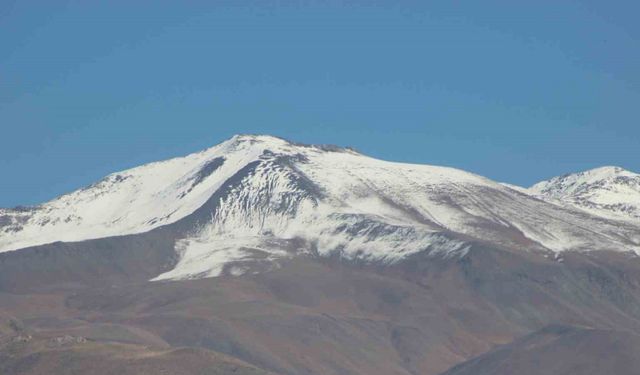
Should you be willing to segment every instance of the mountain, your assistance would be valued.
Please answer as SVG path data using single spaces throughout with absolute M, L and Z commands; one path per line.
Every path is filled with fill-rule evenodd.
M 180 258 L 174 269 L 156 276 L 156 280 L 216 276 L 224 272 L 239 274 L 269 268 L 274 261 L 300 254 L 307 254 L 389 264 L 419 252 L 444 257 L 462 257 L 468 252 L 470 243 L 477 241 L 528 251 L 548 252 L 606 250 L 636 252 L 640 251 L 640 238 L 637 225 L 603 220 L 570 207 L 559 207 L 479 176 L 452 168 L 396 163 L 373 159 L 347 148 L 301 145 L 270 136 L 236 136 L 220 145 L 189 156 L 151 164 L 113 174 L 95 184 L 36 207 L 0 211 L 0 250 L 7 251 L 60 241 L 71 242 L 148 232 L 160 228 L 171 233 L 173 245 Z
M 564 175 L 540 182 L 531 187 L 528 191 L 542 199 L 554 201 L 567 206 L 577 207 L 590 213 L 608 218 L 627 221 L 640 222 L 640 174 L 631 172 L 618 167 L 604 167 L 577 173 Z
M 271 136 L 241 135 L 198 153 L 115 173 L 94 184 L 41 205 L 0 210 L 0 373 L 7 375 L 149 373 L 196 374 L 425 375 L 485 373 L 585 373 L 593 367 L 602 373 L 635 373 L 640 327 L 640 223 L 630 217 L 597 212 L 536 191 L 498 183 L 457 169 L 376 160 L 346 147 L 301 145 Z M 605 184 L 592 184 L 590 191 L 615 191 L 620 198 L 632 194 Z

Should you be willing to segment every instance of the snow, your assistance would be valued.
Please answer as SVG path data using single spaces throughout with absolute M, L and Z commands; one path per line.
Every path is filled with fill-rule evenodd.
M 259 147 L 247 147 L 245 151 L 238 149 L 238 136 L 207 150 L 184 157 L 149 164 L 109 175 L 96 184 L 60 197 L 35 208 L 30 212 L 18 212 L 0 209 L 0 217 L 7 217 L 16 222 L 27 220 L 26 224 L 19 225 L 20 231 L 0 232 L 0 252 L 60 241 L 75 241 L 146 232 L 157 227 L 175 222 L 193 212 L 204 203 L 223 182 L 243 166 L 259 157 L 263 150 Z M 196 175 L 207 162 L 218 157 L 226 157 L 225 163 L 214 173 L 216 178 L 208 178 L 189 191 Z
M 528 191 L 542 199 L 548 200 L 562 205 L 575 207 L 596 215 L 611 219 L 640 223 L 640 175 L 619 167 L 613 167 L 609 166 L 557 177 L 539 183 L 531 187 Z
M 235 247 L 260 248 L 270 254 L 270 248 L 259 241 L 270 238 L 303 238 L 309 246 L 301 252 L 328 256 L 337 253 L 343 258 L 386 263 L 392 263 L 419 252 L 447 258 L 465 256 L 470 249 L 469 244 L 442 234 L 453 232 L 497 244 L 529 250 L 538 250 L 558 252 L 570 250 L 591 250 L 640 251 L 637 227 L 624 227 L 541 201 L 524 193 L 525 189 L 514 189 L 473 174 L 451 168 L 397 163 L 378 160 L 351 152 L 332 152 L 311 148 L 298 148 L 273 151 L 301 154 L 305 162 L 295 163 L 295 170 L 275 173 L 273 168 L 266 167 L 245 180 L 245 185 L 225 201 L 207 229 L 189 240 L 197 244 L 192 248 L 186 244 L 183 257 L 174 270 L 159 276 L 157 280 L 197 277 L 206 264 L 201 254 L 228 253 L 227 242 L 234 241 Z M 324 197 L 316 201 L 288 179 L 286 174 L 295 172 L 304 175 L 323 192 Z M 296 204 L 285 213 L 270 212 L 261 195 L 267 195 L 274 206 L 280 206 L 290 194 L 297 195 Z M 233 261 L 242 260 L 246 254 L 234 253 Z M 243 209 L 237 202 L 251 202 L 250 208 Z M 216 276 L 221 270 L 216 260 L 215 272 L 209 275 Z
M 0 225 L 0 252 L 58 241 L 75 241 L 144 232 L 176 222 L 190 215 L 218 192 L 219 196 L 207 222 L 176 241 L 175 246 L 180 258 L 175 268 L 159 276 L 155 280 L 219 276 L 227 270 L 232 275 L 257 271 L 253 266 L 305 254 L 315 256 L 337 255 L 346 259 L 385 263 L 393 263 L 419 252 L 443 258 L 464 257 L 472 248 L 469 241 L 479 241 L 520 250 L 550 252 L 604 250 L 640 252 L 640 226 L 636 223 L 607 220 L 571 206 L 540 200 L 537 191 L 547 191 L 551 184 L 528 190 L 495 182 L 481 176 L 452 168 L 391 162 L 374 159 L 349 149 L 300 145 L 271 136 L 236 136 L 214 147 L 185 157 L 146 165 L 111 175 L 91 187 L 66 195 L 28 211 L 0 210 L 0 223 L 11 221 L 10 225 Z M 588 175 L 589 181 L 634 176 L 614 169 L 604 169 Z M 573 178 L 562 183 L 571 194 L 579 190 Z M 231 186 L 228 180 L 249 165 L 251 169 Z M 621 198 L 612 198 L 602 195 L 597 202 L 619 202 Z M 615 194 L 623 195 L 626 191 L 619 185 Z

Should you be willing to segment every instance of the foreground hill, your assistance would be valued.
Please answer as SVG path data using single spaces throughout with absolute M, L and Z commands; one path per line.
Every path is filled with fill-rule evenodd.
M 634 333 L 573 327 L 551 326 L 493 350 L 488 353 L 457 366 L 442 375 L 508 375 L 513 374 L 528 375 L 571 375 L 575 374 L 588 375 L 610 374 L 623 375 L 637 374 L 640 367 L 640 336 Z

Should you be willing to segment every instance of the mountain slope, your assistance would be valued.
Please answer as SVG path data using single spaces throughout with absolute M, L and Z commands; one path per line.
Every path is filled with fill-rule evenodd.
M 70 280 L 64 272 L 57 273 L 58 280 L 43 279 L 40 272 L 19 273 L 27 283 L 39 283 L 30 291 L 0 288 L 0 316 L 18 317 L 20 331 L 3 333 L 0 325 L 0 353 L 13 356 L 9 363 L 22 362 L 11 347 L 21 346 L 25 335 L 32 335 L 32 342 L 49 343 L 51 338 L 70 336 L 86 338 L 88 344 L 77 347 L 97 362 L 85 362 L 86 357 L 64 356 L 71 362 L 89 364 L 90 373 L 99 373 L 101 363 L 113 363 L 95 343 L 123 343 L 150 347 L 152 352 L 188 347 L 205 349 L 232 356 L 245 363 L 280 374 L 365 375 L 436 375 L 461 362 L 469 360 L 551 324 L 582 326 L 640 334 L 640 263 L 637 258 L 618 252 L 570 252 L 559 262 L 530 253 L 476 246 L 463 258 L 436 259 L 421 252 L 387 267 L 349 263 L 338 259 L 299 257 L 286 262 L 283 267 L 254 275 L 160 282 L 129 282 L 106 280 L 89 285 L 81 280 Z M 177 351 L 171 359 L 188 361 L 202 373 L 209 373 L 206 363 L 195 361 L 184 351 Z M 22 250 L 0 255 L 0 278 L 11 266 L 10 259 L 21 257 Z M 65 255 L 59 248 L 42 254 L 54 268 Z M 106 267 L 93 271 L 94 278 L 100 278 L 110 270 Z M 569 347 L 563 353 L 579 358 L 580 352 Z M 72 258 L 89 261 L 79 248 Z M 2 347 L 3 338 L 12 343 L 9 347 Z M 39 358 L 56 360 L 46 354 Z M 62 369 L 52 374 L 67 374 Z
M 582 209 L 593 214 L 613 219 L 640 222 L 640 175 L 617 167 L 603 167 L 588 171 L 560 176 L 539 183 L 531 187 L 528 191 L 540 198 L 557 202 Z
M 640 367 L 640 360 L 637 354 L 640 350 L 640 336 L 631 333 L 607 330 L 600 330 L 562 326 L 550 326 L 455 367 L 441 375 L 508 375 L 513 374 L 528 375 L 570 375 L 574 374 L 589 375 L 607 374 L 626 375 L 637 374 Z
M 234 141 L 227 141 L 213 148 L 184 157 L 149 164 L 110 175 L 95 184 L 63 196 L 39 206 L 13 209 L 0 209 L 0 252 L 59 241 L 76 241 L 145 232 L 180 219 L 191 213 L 203 204 L 226 178 L 260 155 L 261 149 L 249 149 L 241 153 L 233 153 Z M 215 173 L 217 178 L 207 178 Z
M 156 231 L 168 232 L 179 258 L 176 267 L 155 279 L 194 278 L 255 272 L 273 266 L 277 260 L 302 254 L 325 257 L 333 256 L 360 261 L 391 264 L 419 252 L 439 257 L 464 257 L 472 243 L 478 241 L 517 250 L 547 252 L 605 250 L 637 252 L 640 248 L 640 232 L 635 224 L 607 220 L 576 209 L 546 202 L 479 176 L 452 168 L 396 163 L 373 159 L 351 150 L 332 146 L 306 146 L 267 136 L 236 136 L 226 142 L 202 152 L 113 174 L 96 184 L 34 208 L 0 211 L 0 249 L 5 251 L 58 241 L 75 241 Z

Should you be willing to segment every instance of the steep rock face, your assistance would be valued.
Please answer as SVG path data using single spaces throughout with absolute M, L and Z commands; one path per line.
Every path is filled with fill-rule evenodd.
M 564 205 L 577 207 L 593 214 L 618 220 L 640 222 L 640 175 L 617 167 L 604 167 L 577 173 L 564 175 L 541 182 L 531 187 L 529 191 L 543 199 L 554 201 Z
M 465 256 L 475 241 L 517 250 L 548 254 L 571 250 L 580 251 L 603 250 L 637 252 L 640 248 L 640 232 L 636 223 L 608 220 L 577 209 L 548 202 L 474 174 L 450 168 L 389 162 L 370 158 L 347 148 L 300 145 L 270 136 L 236 136 L 215 147 L 189 156 L 151 164 L 110 175 L 100 182 L 37 207 L 0 211 L 0 249 L 6 251 L 59 241 L 74 241 L 158 232 L 172 244 L 179 258 L 174 268 L 157 276 L 155 280 L 209 277 L 227 274 L 253 273 L 276 267 L 279 260 L 301 255 L 332 257 L 383 264 L 392 264 L 420 252 L 443 258 L 459 258 Z

